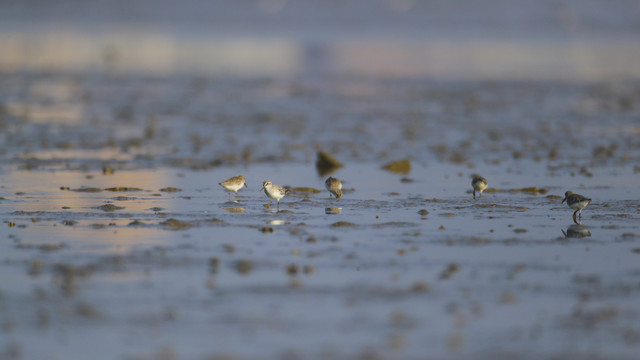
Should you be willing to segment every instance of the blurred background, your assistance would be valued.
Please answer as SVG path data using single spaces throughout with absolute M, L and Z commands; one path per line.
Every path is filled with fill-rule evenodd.
M 119 0 L 92 2 L 78 0 L 26 1 L 3 1 L 0 16 L 0 71 L 7 73 L 23 71 L 102 72 L 159 76 L 170 75 L 269 77 L 336 74 L 341 75 L 396 77 L 420 76 L 449 79 L 557 79 L 593 81 L 640 77 L 640 2 L 632 0 L 603 1 L 597 0 L 512 1 L 492 0 L 479 2 L 472 0 L 221 0 L 217 1 Z
M 0 359 L 82 358 L 129 359 L 423 359 L 426 354 L 438 359 L 637 359 L 640 347 L 639 224 L 638 178 L 640 169 L 640 0 L 58 0 L 0 1 L 0 255 Z M 292 192 L 275 213 L 265 207 L 269 199 L 258 191 L 263 180 L 304 189 L 323 189 L 327 173 L 314 164 L 323 152 L 336 158 L 332 175 L 344 182 L 345 197 L 335 204 L 325 193 Z M 585 212 L 585 226 L 575 227 L 561 194 L 570 189 L 594 199 Z M 249 186 L 233 203 L 217 183 L 237 174 L 245 175 Z M 490 190 L 481 201 L 472 201 L 470 174 L 486 176 Z

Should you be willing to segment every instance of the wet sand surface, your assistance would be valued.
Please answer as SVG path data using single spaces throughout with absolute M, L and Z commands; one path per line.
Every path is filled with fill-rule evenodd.
M 2 87 L 15 93 L 5 103 L 1 209 L 3 228 L 0 298 L 4 353 L 39 359 L 54 351 L 59 358 L 91 356 L 100 358 L 219 357 L 419 358 L 494 357 L 632 358 L 640 347 L 639 309 L 640 285 L 640 202 L 637 196 L 639 141 L 637 124 L 640 84 L 572 85 L 549 83 L 452 83 L 350 79 L 273 81 L 193 81 L 169 79 L 104 79 L 45 75 L 26 78 L 4 75 Z M 315 165 L 317 150 L 328 151 L 345 165 L 331 174 L 344 182 L 344 197 L 331 200 Z M 580 225 L 572 223 L 572 210 L 560 201 L 568 188 L 592 198 Z M 293 189 L 277 209 L 259 189 L 264 179 Z M 246 175 L 248 187 L 230 197 L 217 183 L 236 174 Z M 489 190 L 473 201 L 470 179 L 477 172 L 489 179 Z M 410 169 L 385 171 L 384 164 L 409 159 Z
M 467 80 L 392 71 L 371 75 L 386 66 L 371 60 L 373 70 L 353 71 L 334 63 L 286 74 L 268 67 L 248 76 L 156 72 L 152 75 L 124 71 L 2 70 L 0 81 L 0 359 L 264 359 L 635 359 L 640 352 L 640 99 L 640 82 L 635 77 L 586 79 L 537 77 L 536 70 L 522 79 L 464 75 Z M 561 203 L 567 189 L 591 198 L 578 223 L 572 220 L 573 210 Z M 291 189 L 278 206 L 259 191 L 264 179 Z M 217 183 L 242 173 L 249 187 L 230 195 Z M 330 175 L 343 181 L 343 197 L 331 199 L 323 181 Z M 480 198 L 472 199 L 471 175 L 483 175 L 490 185 Z M 318 166 L 319 154 L 330 154 L 342 166 Z M 412 53 L 410 63 L 418 63 L 422 55 Z M 302 40 L 316 39 L 312 30 Z M 259 2 L 274 7 L 278 2 Z

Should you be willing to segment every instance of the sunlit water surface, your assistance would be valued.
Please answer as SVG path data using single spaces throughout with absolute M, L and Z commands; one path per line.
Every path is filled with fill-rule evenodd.
M 0 359 L 504 359 L 636 359 L 640 351 L 640 139 L 640 61 L 637 2 L 631 1 L 444 1 L 224 1 L 82 2 L 66 0 L 34 4 L 27 1 L 4 4 L 0 19 Z M 331 200 L 315 163 L 321 150 L 344 164 L 330 174 L 344 181 L 344 197 Z M 592 198 L 577 224 L 562 198 L 568 189 Z M 293 189 L 278 206 L 258 190 L 265 179 Z M 237 174 L 246 175 L 248 187 L 230 196 L 217 183 Z M 489 189 L 474 201 L 470 184 L 474 172 L 488 178 Z M 411 168 L 397 174 L 382 168 L 398 160 L 408 160 Z
M 581 190 L 595 199 L 584 211 L 581 226 L 573 223 L 570 209 L 559 202 L 564 189 L 576 183 L 574 177 L 536 175 L 544 166 L 532 163 L 512 167 L 486 166 L 491 185 L 503 190 L 534 186 L 550 191 L 542 195 L 496 191 L 473 201 L 467 167 L 435 163 L 414 167 L 406 176 L 390 173 L 373 164 L 348 165 L 333 175 L 344 180 L 345 195 L 339 200 L 329 198 L 326 190 L 316 194 L 293 193 L 282 200 L 279 212 L 259 189 L 264 178 L 285 186 L 325 189 L 312 164 L 252 165 L 203 171 L 164 169 L 120 171 L 107 176 L 98 171 L 9 171 L 0 177 L 5 196 L 1 203 L 3 270 L 1 274 L 4 331 L 11 344 L 33 344 L 19 351 L 31 357 L 46 356 L 52 348 L 61 357 L 93 354 L 100 347 L 105 357 L 178 354 L 186 358 L 225 353 L 240 357 L 282 356 L 290 352 L 314 356 L 360 356 L 364 353 L 420 358 L 427 345 L 436 357 L 454 357 L 471 353 L 506 354 L 533 351 L 537 354 L 567 351 L 572 354 L 600 353 L 631 357 L 637 345 L 629 337 L 637 325 L 639 201 L 623 197 L 631 190 L 626 180 L 638 176 L 625 169 L 580 181 Z M 248 186 L 230 200 L 217 181 L 239 173 L 246 174 Z M 118 186 L 137 187 L 140 191 L 77 192 L 84 188 L 105 189 Z M 107 203 L 122 208 L 111 212 L 97 208 Z M 164 223 L 171 218 L 185 223 L 174 226 Z M 587 344 L 581 336 L 604 340 Z M 163 192 L 166 187 L 179 188 L 180 192 Z M 609 324 L 606 330 L 598 330 L 600 321 Z

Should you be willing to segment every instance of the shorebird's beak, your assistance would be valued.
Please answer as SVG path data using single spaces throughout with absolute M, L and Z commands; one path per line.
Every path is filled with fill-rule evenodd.
M 245 181 L 244 186 L 248 188 L 248 186 L 246 182 Z
M 263 186 L 259 191 L 259 192 L 263 190 L 264 190 L 265 187 Z
M 563 203 L 567 200 L 566 196 L 562 201 L 561 203 Z

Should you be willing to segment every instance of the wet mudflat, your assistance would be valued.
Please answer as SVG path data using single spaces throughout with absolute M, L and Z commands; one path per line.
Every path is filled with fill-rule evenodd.
M 640 206 L 638 195 L 640 85 L 636 82 L 595 83 L 533 82 L 447 82 L 425 79 L 315 78 L 255 80 L 3 74 L 0 79 L 4 92 L 0 120 L 3 126 L 0 175 L 0 358 L 168 358 L 200 359 L 317 358 L 595 358 L 634 359 L 640 350 Z M 328 152 L 344 165 L 330 173 L 344 182 L 342 199 L 330 199 L 316 164 L 318 151 Z M 560 201 L 567 189 L 593 198 L 579 225 L 571 221 L 573 211 Z M 278 208 L 258 189 L 266 179 L 291 189 Z M 217 183 L 237 174 L 246 175 L 248 187 L 230 197 Z M 470 176 L 476 172 L 487 178 L 490 186 L 480 199 L 472 200 Z

